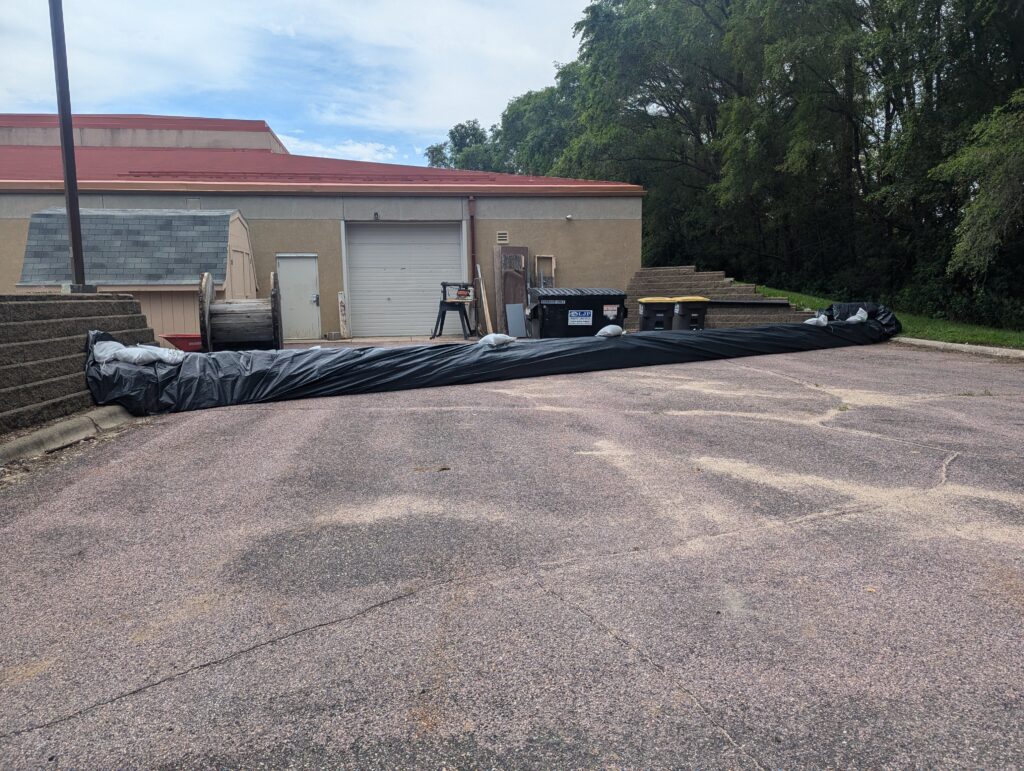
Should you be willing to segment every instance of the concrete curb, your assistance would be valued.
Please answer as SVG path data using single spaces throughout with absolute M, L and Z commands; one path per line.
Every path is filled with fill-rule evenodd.
M 0 445 L 0 465 L 15 461 L 42 455 L 99 435 L 106 431 L 119 427 L 135 419 L 126 409 L 116 405 L 96 408 L 81 414 L 71 416 L 40 428 L 32 432 Z
M 1020 349 L 1005 348 L 944 342 L 897 336 L 891 341 L 918 347 L 922 347 L 951 352 L 957 352 L 1001 358 L 1018 359 L 1024 359 L 1024 350 Z

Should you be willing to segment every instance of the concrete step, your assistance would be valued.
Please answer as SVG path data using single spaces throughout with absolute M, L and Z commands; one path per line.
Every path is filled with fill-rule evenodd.
M 799 312 L 788 306 L 782 305 L 769 305 L 765 306 L 711 306 L 708 311 L 708 317 L 722 318 L 754 316 L 767 317 L 773 317 L 789 315 Z
M 17 409 L 0 412 L 0 435 L 42 423 L 89 409 L 95 406 L 91 395 L 86 389 L 75 393 L 50 400 L 30 405 Z
M 702 274 L 691 274 L 687 276 L 670 277 L 662 278 L 637 276 L 630 280 L 627 286 L 688 286 L 711 285 L 727 285 L 744 286 L 752 290 L 753 286 L 746 284 L 738 284 L 734 281 L 720 276 L 710 276 Z
M 6 366 L 22 364 L 83 353 L 85 349 L 86 338 L 85 333 L 48 339 L 0 344 L 0 366 Z M 117 340 L 127 345 L 154 342 L 154 331 L 150 328 L 144 326 L 139 328 L 122 330 L 112 333 Z
M 86 353 L 76 353 L 70 355 L 0 366 L 0 390 L 28 384 L 57 377 L 69 375 L 84 371 Z
M 628 284 L 627 289 L 627 294 L 635 294 L 637 290 L 646 291 L 650 290 L 659 291 L 669 291 L 688 290 L 705 287 L 714 288 L 727 288 L 734 289 L 739 288 L 749 292 L 754 290 L 720 280 L 680 281 L 676 280 L 663 282 L 639 282 Z
M 627 294 L 636 295 L 645 291 L 651 291 L 665 293 L 677 292 L 681 291 L 688 292 L 703 289 L 715 289 L 736 290 L 751 293 L 755 292 L 752 288 L 723 281 L 709 280 L 694 281 L 689 282 L 681 281 L 655 282 L 642 282 L 632 283 L 627 286 Z
M 26 384 L 0 389 L 0 413 L 18 409 L 32 404 L 39 403 L 72 395 L 87 388 L 84 371 L 77 373 Z
M 41 293 L 0 294 L 0 303 L 9 302 L 47 302 L 56 300 L 74 302 L 92 302 L 98 299 L 111 300 L 134 300 L 133 295 L 121 293 L 99 293 L 65 294 L 51 292 Z
M 101 316 L 136 315 L 142 313 L 139 303 L 132 299 L 107 299 L 102 294 L 99 299 L 84 301 L 48 300 L 31 302 L 19 301 L 0 301 L 0 323 Z
M 695 272 L 678 274 L 656 275 L 638 273 L 633 276 L 628 283 L 632 284 L 651 283 L 688 283 L 704 281 L 709 282 L 717 282 L 726 281 L 730 283 L 735 283 L 732 279 L 728 278 L 721 272 Z
M 760 324 L 787 323 L 793 321 L 801 321 L 805 320 L 806 316 L 797 316 L 792 313 L 781 313 L 777 314 L 750 314 L 742 315 L 738 314 L 726 315 L 708 315 L 706 321 L 707 325 L 713 325 L 737 322 L 741 322 L 745 324 Z
M 691 266 L 682 266 L 684 267 L 662 268 L 646 268 L 634 274 L 634 278 L 641 278 L 646 277 L 663 279 L 664 278 L 694 276 L 715 277 L 726 278 L 725 271 L 698 271 Z
M 797 312 L 804 313 L 803 309 L 796 309 L 787 304 L 779 303 L 760 303 L 756 301 L 736 300 L 726 300 L 712 301 L 708 307 L 708 314 L 721 316 L 736 315 L 761 315 L 770 316 Z M 636 313 L 639 317 L 639 309 Z
M 761 295 L 737 288 L 728 286 L 710 287 L 676 287 L 669 288 L 659 288 L 631 289 L 627 290 L 627 301 L 638 302 L 640 298 L 646 297 L 702 296 L 712 299 L 735 299 L 739 298 L 754 300 L 764 299 Z
M 791 324 L 802 323 L 803 319 L 780 319 L 766 320 L 762 318 L 747 320 L 739 319 L 721 320 L 717 321 L 709 320 L 705 328 L 712 329 L 735 328 L 745 328 L 783 324 Z
M 637 274 L 667 275 L 685 273 L 692 273 L 696 272 L 696 266 L 692 265 L 684 265 L 680 266 L 644 267 Z
M 145 316 L 140 314 L 126 314 L 111 316 L 93 316 L 30 321 L 0 322 L 0 339 L 8 343 L 39 341 L 85 333 L 91 330 L 99 330 L 111 332 L 147 327 Z
M 785 308 L 785 306 L 775 307 L 770 306 L 763 310 L 748 308 L 710 308 L 706 318 L 706 328 L 714 328 L 749 327 L 774 324 L 802 322 L 814 314 Z M 627 316 L 625 328 L 629 331 L 636 331 L 639 327 L 639 315 Z

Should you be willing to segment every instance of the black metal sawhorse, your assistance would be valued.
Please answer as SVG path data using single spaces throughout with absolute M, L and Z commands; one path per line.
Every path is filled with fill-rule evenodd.
M 462 301 L 447 301 L 442 299 L 439 305 L 439 309 L 433 332 L 430 339 L 434 339 L 442 334 L 444 326 L 446 315 L 449 310 L 457 310 L 461 322 L 464 339 L 468 339 L 473 333 L 470 326 L 466 307 L 467 303 Z

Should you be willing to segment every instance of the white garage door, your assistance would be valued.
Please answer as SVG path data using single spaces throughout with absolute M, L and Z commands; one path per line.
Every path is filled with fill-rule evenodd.
M 460 224 L 424 225 L 358 225 L 346 224 L 348 288 L 347 292 L 350 333 L 356 337 L 379 336 L 429 336 L 436 318 L 442 281 L 455 282 L 464 280 Z M 453 332 L 459 328 L 457 318 L 449 315 L 445 333 Z

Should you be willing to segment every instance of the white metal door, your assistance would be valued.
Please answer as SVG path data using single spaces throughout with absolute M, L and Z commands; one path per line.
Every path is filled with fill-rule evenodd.
M 380 336 L 425 336 L 430 334 L 436 318 L 442 282 L 466 281 L 460 224 L 423 224 L 407 225 L 346 223 L 347 300 L 351 335 L 355 337 Z M 446 333 L 459 329 L 458 321 L 449 316 Z
M 317 255 L 277 255 L 277 268 L 281 299 L 281 311 L 284 339 L 317 339 L 321 337 L 320 308 Z

